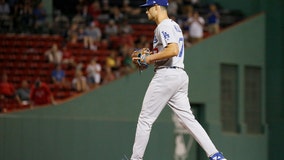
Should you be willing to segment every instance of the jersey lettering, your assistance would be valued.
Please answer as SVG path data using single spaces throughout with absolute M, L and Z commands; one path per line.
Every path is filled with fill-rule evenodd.
M 154 44 L 158 42 L 158 40 L 156 36 L 154 36 L 153 42 Z
M 184 43 L 183 45 L 184 41 L 184 39 L 185 38 L 181 37 L 179 39 L 179 44 L 181 47 L 180 46 L 180 51 L 178 57 L 182 57 L 184 50 L 183 52 L 184 48 Z
M 181 28 L 179 26 L 175 25 L 174 27 L 177 32 L 182 32 Z
M 162 33 L 164 37 L 164 39 L 169 40 L 170 36 L 167 32 L 162 31 Z

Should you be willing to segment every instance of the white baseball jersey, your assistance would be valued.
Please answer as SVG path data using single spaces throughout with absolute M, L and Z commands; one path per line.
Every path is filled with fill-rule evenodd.
M 155 30 L 153 44 L 153 53 L 157 53 L 163 50 L 168 44 L 173 43 L 177 43 L 179 47 L 179 54 L 176 56 L 169 59 L 156 61 L 155 66 L 155 67 L 166 66 L 174 66 L 182 68 L 184 68 L 184 62 L 183 64 L 184 58 L 184 40 L 182 31 L 179 25 L 174 21 L 170 19 L 165 19 L 159 24 Z

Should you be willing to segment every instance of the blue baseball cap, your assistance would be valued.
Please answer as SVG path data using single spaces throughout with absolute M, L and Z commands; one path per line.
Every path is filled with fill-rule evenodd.
M 152 6 L 156 4 L 162 6 L 168 6 L 169 5 L 168 0 L 146 0 L 146 3 L 142 5 L 139 6 L 141 7 L 145 7 Z

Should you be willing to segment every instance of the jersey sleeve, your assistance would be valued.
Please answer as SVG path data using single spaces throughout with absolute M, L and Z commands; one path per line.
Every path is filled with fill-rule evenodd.
M 171 25 L 169 28 L 169 25 L 163 25 L 159 28 L 158 32 L 160 33 L 157 33 L 161 36 L 159 37 L 161 41 L 159 42 L 162 42 L 163 47 L 165 47 L 170 43 L 178 43 L 178 42 L 175 35 L 175 29 L 174 25 Z

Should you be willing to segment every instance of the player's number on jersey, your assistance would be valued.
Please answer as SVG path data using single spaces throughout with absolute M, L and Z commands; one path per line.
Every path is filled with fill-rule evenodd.
M 180 51 L 178 57 L 182 57 L 184 46 L 183 42 L 184 44 L 184 39 L 185 38 L 181 37 L 179 39 L 179 44 L 181 47 L 180 46 Z

